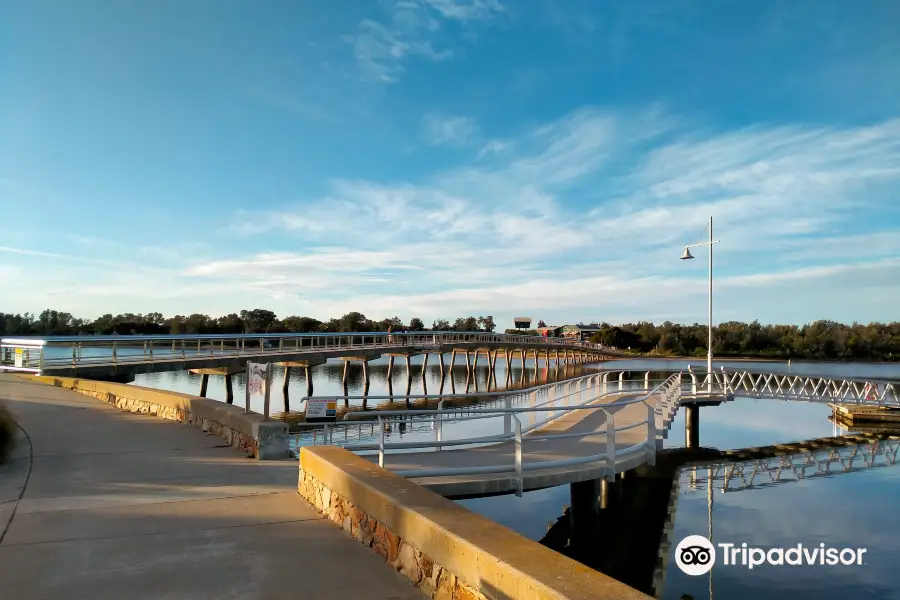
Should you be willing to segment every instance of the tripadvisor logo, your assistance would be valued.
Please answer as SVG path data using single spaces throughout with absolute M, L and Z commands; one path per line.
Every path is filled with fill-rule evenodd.
M 738 566 L 750 569 L 763 565 L 782 566 L 806 566 L 813 565 L 834 566 L 839 565 L 863 565 L 863 556 L 868 550 L 864 548 L 840 548 L 826 547 L 824 543 L 810 547 L 800 544 L 787 548 L 774 548 L 766 549 L 750 546 L 746 543 L 719 543 L 715 546 L 705 536 L 691 535 L 683 539 L 675 548 L 675 561 L 680 570 L 688 575 L 697 576 L 708 573 L 717 562 L 717 555 L 722 566 Z

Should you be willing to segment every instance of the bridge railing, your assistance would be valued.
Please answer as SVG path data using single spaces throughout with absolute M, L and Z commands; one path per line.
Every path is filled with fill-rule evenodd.
M 377 444 L 344 444 L 344 448 L 355 451 L 378 450 L 378 465 L 384 467 L 386 451 L 392 449 L 430 449 L 438 451 L 449 446 L 473 446 L 508 441 L 514 441 L 514 464 L 481 465 L 470 467 L 397 470 L 393 472 L 406 477 L 434 477 L 507 473 L 513 474 L 517 482 L 517 496 L 523 492 L 524 472 L 541 469 L 566 467 L 605 461 L 606 478 L 614 478 L 618 459 L 644 453 L 648 464 L 654 464 L 656 451 L 661 441 L 663 430 L 668 427 L 680 401 L 682 385 L 681 372 L 670 376 L 652 389 L 638 391 L 635 398 L 604 403 L 599 401 L 621 394 L 618 390 L 601 392 L 602 373 L 582 378 L 569 394 L 561 396 L 559 400 L 577 396 L 576 404 L 568 406 L 555 406 L 556 397 L 531 407 L 481 409 L 474 412 L 476 416 L 456 417 L 452 411 L 430 410 L 378 411 L 377 417 L 379 437 Z M 605 451 L 598 454 L 548 461 L 524 462 L 523 443 L 568 438 L 585 438 L 593 436 L 605 436 Z M 394 416 L 421 416 L 434 422 L 435 440 L 430 440 L 387 444 L 384 435 L 384 419 Z M 497 435 L 471 437 L 454 440 L 442 440 L 442 424 L 456 420 L 468 421 L 499 416 L 509 419 L 514 429 Z M 524 436 L 575 410 L 600 411 L 604 413 L 605 425 L 603 430 L 571 433 L 552 433 Z M 635 404 L 643 405 L 644 417 L 624 425 L 616 426 L 616 409 Z M 625 448 L 617 448 L 617 434 L 641 427 L 646 428 L 644 440 Z M 522 414 L 543 412 L 555 413 L 526 427 L 522 427 Z M 359 418 L 360 413 L 347 413 L 345 419 Z
M 786 452 L 777 456 L 736 460 L 716 460 L 706 464 L 699 464 L 680 468 L 677 476 L 685 493 L 708 487 L 710 483 L 722 493 L 734 492 L 822 477 L 828 478 L 838 474 L 850 473 L 872 468 L 897 466 L 900 443 L 897 439 L 875 439 L 848 443 L 846 439 L 835 438 L 832 446 L 809 448 L 799 448 L 789 451 L 791 444 L 785 444 Z
M 60 336 L 10 338 L 0 339 L 0 369 L 39 372 L 44 369 L 67 367 L 124 365 L 163 362 L 200 362 L 215 358 L 260 357 L 334 351 L 401 348 L 432 350 L 467 344 L 486 344 L 542 346 L 552 349 L 590 350 L 613 353 L 612 349 L 600 345 L 569 339 L 480 332 L 379 332 L 303 333 L 164 335 Z
M 737 396 L 833 403 L 849 403 L 882 406 L 900 406 L 900 382 L 880 379 L 828 377 L 817 375 L 769 372 L 755 372 L 747 370 L 723 367 L 713 372 L 712 377 L 705 371 L 697 371 L 690 367 L 687 374 L 690 378 L 692 391 L 696 393 L 704 390 L 712 379 L 716 388 L 723 389 Z

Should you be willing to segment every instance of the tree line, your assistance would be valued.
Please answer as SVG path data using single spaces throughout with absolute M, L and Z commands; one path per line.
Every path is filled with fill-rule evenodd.
M 413 318 L 406 324 L 398 317 L 373 320 L 358 312 L 350 312 L 339 318 L 321 321 L 311 317 L 291 316 L 279 319 L 273 311 L 262 309 L 244 310 L 218 317 L 198 313 L 165 317 L 161 313 L 104 315 L 92 320 L 76 318 L 70 313 L 47 309 L 36 315 L 29 313 L 20 314 L 0 313 L 0 331 L 4 336 L 53 335 L 113 335 L 212 334 L 284 333 L 339 332 L 416 331 L 429 330 L 421 319 Z M 476 331 L 493 332 L 496 327 L 492 316 L 469 316 L 451 321 L 443 319 L 434 320 L 430 329 L 437 331 Z
M 785 359 L 792 358 L 822 360 L 869 360 L 892 361 L 900 360 L 900 322 L 863 324 L 855 323 L 849 325 L 826 320 L 820 320 L 804 325 L 764 325 L 759 323 L 727 322 L 713 327 L 713 351 L 715 356 L 752 357 Z M 592 341 L 623 349 L 663 356 L 706 356 L 708 343 L 708 326 L 704 324 L 683 325 L 667 322 L 657 325 L 647 322 L 620 325 L 600 324 L 601 330 L 592 336 Z
M 303 316 L 290 316 L 279 319 L 274 312 L 263 309 L 244 310 L 219 317 L 197 314 L 164 317 L 161 313 L 104 315 L 92 320 L 76 318 L 70 313 L 48 309 L 37 315 L 0 313 L 0 331 L 4 336 L 51 335 L 220 334 L 379 331 L 495 331 L 496 325 L 492 316 L 434 320 L 429 328 L 420 318 L 413 318 L 406 324 L 398 317 L 372 320 L 357 311 L 325 321 Z M 714 327 L 713 352 L 718 356 L 852 360 L 900 360 L 900 323 L 844 324 L 823 320 L 803 325 L 765 325 L 758 323 L 727 322 Z M 661 356 L 706 356 L 708 328 L 705 324 L 682 325 L 668 322 L 660 324 L 643 322 L 614 325 L 607 323 L 593 324 L 601 330 L 593 335 L 591 341 L 625 350 Z M 537 334 L 535 330 L 507 330 L 508 333 Z

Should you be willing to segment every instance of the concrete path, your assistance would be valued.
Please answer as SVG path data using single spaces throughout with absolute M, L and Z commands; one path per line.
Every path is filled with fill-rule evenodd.
M 0 469 L 0 596 L 17 600 L 74 598 L 148 600 L 334 598 L 421 599 L 421 592 L 385 565 L 380 558 L 320 516 L 296 493 L 297 462 L 259 462 L 245 458 L 218 438 L 189 427 L 149 416 L 127 413 L 85 395 L 19 379 L 10 375 L 0 375 L 0 401 L 7 405 L 28 435 L 20 435 L 12 456 Z

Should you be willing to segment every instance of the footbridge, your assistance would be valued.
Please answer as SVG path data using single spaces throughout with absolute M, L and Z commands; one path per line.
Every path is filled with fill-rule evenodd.
M 522 492 L 569 483 L 599 485 L 600 480 L 614 481 L 617 474 L 645 465 L 653 466 L 678 408 L 686 409 L 686 447 L 697 447 L 700 407 L 714 405 L 741 397 L 768 397 L 843 405 L 875 404 L 890 409 L 900 408 L 896 382 L 776 375 L 724 369 L 711 375 L 690 371 L 673 373 L 662 379 L 651 379 L 652 372 L 644 373 L 643 379 L 626 379 L 626 372 L 603 372 L 514 393 L 481 394 L 486 403 L 476 407 L 444 407 L 456 400 L 456 396 L 442 396 L 435 409 L 360 411 L 345 414 L 343 420 L 328 426 L 311 443 L 335 444 L 364 455 L 381 466 L 448 497 L 458 498 Z M 327 397 L 332 401 L 347 397 Z
M 216 335 L 162 335 L 62 336 L 7 338 L 0 340 L 0 371 L 127 382 L 133 381 L 136 374 L 165 371 L 190 370 L 204 377 L 200 396 L 204 396 L 209 375 L 225 376 L 228 403 L 233 401 L 232 376 L 245 370 L 247 362 L 279 364 L 285 368 L 285 383 L 292 367 L 306 370 L 307 386 L 311 390 L 310 369 L 331 359 L 345 360 L 344 382 L 350 362 L 362 364 L 364 380 L 368 382 L 368 363 L 383 356 L 389 357 L 389 369 L 393 369 L 395 358 L 405 359 L 409 371 L 411 356 L 425 355 L 425 366 L 430 355 L 435 355 L 443 373 L 445 365 L 444 357 L 449 354 L 449 369 L 454 368 L 458 355 L 470 371 L 477 367 L 479 359 L 485 360 L 492 371 L 501 358 L 509 368 L 513 361 L 544 360 L 548 366 L 553 360 L 557 365 L 603 361 L 619 356 L 615 349 L 571 339 L 477 332 L 418 332 L 412 333 L 348 332 L 332 333 Z

